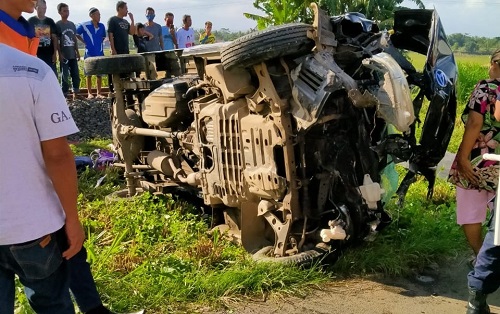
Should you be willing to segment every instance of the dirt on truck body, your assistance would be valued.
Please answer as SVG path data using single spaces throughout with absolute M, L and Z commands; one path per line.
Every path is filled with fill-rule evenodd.
M 88 74 L 112 74 L 115 90 L 112 118 L 113 140 L 121 161 L 114 165 L 125 168 L 127 189 L 121 192 L 124 197 L 146 191 L 164 193 L 173 188 L 181 188 L 195 192 L 224 219 L 217 228 L 254 255 L 255 259 L 295 263 L 310 262 L 329 253 L 332 257 L 351 242 L 369 238 L 392 221 L 384 209 L 385 202 L 395 191 L 402 201 L 416 174 L 423 174 L 429 181 L 429 196 L 432 196 L 436 165 L 444 155 L 453 130 L 456 112 L 455 88 L 457 76 L 456 64 L 437 13 L 433 10 L 402 10 L 396 12 L 394 29 L 390 32 L 380 31 L 376 23 L 357 13 L 330 17 L 313 4 L 315 15 L 314 24 L 287 24 L 248 34 L 232 42 L 194 47 L 189 49 L 133 55 L 90 58 L 84 63 Z M 382 178 L 393 169 L 394 163 L 409 161 L 409 170 L 399 187 L 382 184 Z M 427 55 L 424 69 L 418 72 L 405 56 L 404 49 Z M 424 121 L 418 119 L 425 97 L 430 101 Z M 417 140 L 415 129 L 417 123 L 423 123 L 421 135 Z M 137 71 L 143 71 L 143 78 L 134 78 Z M 159 78 L 161 71 L 165 71 L 165 78 Z

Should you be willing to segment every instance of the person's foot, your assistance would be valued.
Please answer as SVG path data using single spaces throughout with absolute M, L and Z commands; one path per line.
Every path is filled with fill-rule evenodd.
M 106 96 L 101 94 L 97 94 L 95 98 L 100 99 L 104 99 L 109 97 Z
M 487 303 L 486 302 L 487 295 L 482 293 L 482 292 L 469 288 L 469 295 L 467 309 L 466 314 L 490 314 L 490 309 Z
M 79 100 L 83 99 L 83 95 L 82 97 L 81 95 L 77 93 L 73 93 L 73 100 Z
M 87 99 L 93 99 L 94 97 L 94 95 L 89 93 L 87 96 Z

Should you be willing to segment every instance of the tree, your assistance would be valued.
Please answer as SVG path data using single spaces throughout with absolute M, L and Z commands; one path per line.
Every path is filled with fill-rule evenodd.
M 260 29 L 273 25 L 277 25 L 294 22 L 310 22 L 311 18 L 311 13 L 309 10 L 309 6 L 312 1 L 308 0 L 304 1 L 300 0 L 255 0 L 253 4 L 257 9 L 261 10 L 266 14 L 262 16 L 254 14 L 244 13 L 246 17 L 257 21 L 258 27 Z M 363 14 L 368 18 L 380 23 L 387 24 L 392 22 L 394 11 L 400 8 L 403 0 L 317 0 L 318 5 L 330 15 L 340 15 L 349 12 L 359 12 Z M 420 8 L 426 8 L 421 0 L 411 0 Z
M 253 4 L 255 8 L 259 9 L 265 13 L 265 15 L 260 15 L 248 13 L 244 13 L 245 17 L 256 21 L 258 29 L 263 29 L 272 25 L 279 25 L 288 23 L 299 22 L 299 21 L 304 22 L 309 18 L 310 20 L 309 6 L 312 1 L 288 0 L 255 0 Z

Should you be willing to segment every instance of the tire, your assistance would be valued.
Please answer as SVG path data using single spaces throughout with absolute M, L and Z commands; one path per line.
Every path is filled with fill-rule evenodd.
M 122 74 L 131 73 L 140 71 L 144 71 L 145 67 L 145 60 L 143 56 L 135 54 L 136 55 L 116 55 L 110 56 L 92 57 L 85 59 L 84 67 L 86 75 Z
M 329 255 L 330 253 L 329 251 L 323 248 L 318 247 L 315 249 L 305 251 L 291 256 L 279 257 L 273 257 L 269 255 L 273 252 L 274 248 L 273 246 L 266 246 L 258 251 L 252 255 L 253 260 L 257 262 L 270 262 L 284 264 L 292 264 L 296 265 L 301 266 L 309 265 L 317 262 Z
M 307 37 L 307 31 L 314 29 L 311 25 L 299 23 L 292 23 L 273 27 L 260 31 L 248 34 L 237 39 L 226 46 L 221 52 L 221 61 L 225 69 L 230 69 L 236 67 L 240 67 L 245 68 L 274 58 L 292 55 L 299 55 L 309 53 L 314 46 L 314 41 Z

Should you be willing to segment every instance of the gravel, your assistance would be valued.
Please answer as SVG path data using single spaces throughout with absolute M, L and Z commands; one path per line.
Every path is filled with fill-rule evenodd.
M 68 101 L 68 105 L 70 109 L 73 118 L 80 131 L 80 132 L 69 136 L 67 140 L 74 141 L 80 141 L 98 138 L 111 139 L 112 137 L 110 118 L 111 103 L 109 99 L 84 99 L 82 100 Z

